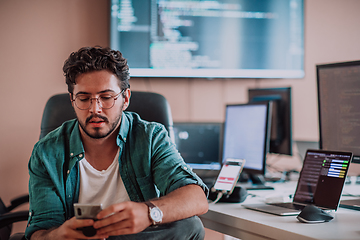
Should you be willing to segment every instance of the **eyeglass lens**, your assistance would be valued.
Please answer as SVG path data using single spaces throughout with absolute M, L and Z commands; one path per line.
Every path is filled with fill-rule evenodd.
M 78 108 L 82 110 L 86 110 L 90 108 L 92 103 L 93 103 L 93 100 L 96 100 L 97 104 L 99 104 L 100 107 L 104 109 L 108 109 L 113 107 L 115 103 L 116 97 L 109 94 L 103 94 L 96 98 L 92 98 L 88 95 L 78 95 L 75 99 L 75 104 Z

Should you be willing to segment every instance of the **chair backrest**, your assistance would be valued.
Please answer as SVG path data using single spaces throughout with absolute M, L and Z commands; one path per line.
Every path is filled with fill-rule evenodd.
M 10 224 L 4 227 L 0 228 L 0 240 L 5 240 L 9 239 L 11 232 L 12 228 L 12 224 Z M 3 214 L 8 213 L 8 209 L 7 208 L 3 202 L 1 198 L 0 199 L 0 217 Z
M 126 111 L 132 111 L 138 113 L 143 120 L 157 122 L 163 124 L 168 131 L 171 139 L 174 143 L 173 121 L 170 106 L 165 97 L 157 93 L 149 92 L 132 91 L 131 94 L 130 103 Z M 47 102 L 42 116 L 40 138 L 43 138 L 46 134 L 60 126 L 63 122 L 77 117 L 71 104 L 70 98 L 68 93 L 53 95 Z
M 1 198 L 0 199 L 0 240 L 6 240 L 10 239 L 15 240 L 25 240 L 24 234 L 22 233 L 17 234 L 13 237 L 14 233 L 12 236 L 11 234 L 13 223 L 26 221 L 28 220 L 29 212 L 28 210 L 24 210 L 18 211 L 20 210 L 13 211 L 14 209 L 23 204 L 25 204 L 29 202 L 29 196 L 30 195 L 26 194 L 25 195 L 12 199 L 9 206 L 6 206 L 3 202 Z

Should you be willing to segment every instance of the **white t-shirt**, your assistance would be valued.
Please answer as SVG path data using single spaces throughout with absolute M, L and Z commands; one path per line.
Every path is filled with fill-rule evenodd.
M 80 182 L 79 203 L 83 203 L 102 204 L 103 209 L 113 204 L 126 201 L 130 201 L 130 199 L 124 185 L 119 172 L 119 164 L 118 160 L 119 154 L 119 150 L 112 163 L 106 170 L 99 171 L 92 167 L 84 157 L 79 163 L 80 177 Z

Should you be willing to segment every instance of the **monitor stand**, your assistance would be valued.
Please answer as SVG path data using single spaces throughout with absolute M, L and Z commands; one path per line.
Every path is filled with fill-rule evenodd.
M 341 200 L 339 206 L 340 207 L 349 209 L 354 210 L 360 211 L 360 198 L 357 197 L 357 198 Z M 360 175 L 356 176 L 355 184 L 358 186 L 360 183 Z M 351 180 L 349 176 L 348 176 L 346 180 L 345 184 L 351 184 Z
M 266 181 L 263 175 L 257 174 L 248 174 L 249 179 L 252 183 L 251 185 L 247 186 L 246 187 L 247 190 L 274 190 L 274 188 L 270 186 L 266 185 Z

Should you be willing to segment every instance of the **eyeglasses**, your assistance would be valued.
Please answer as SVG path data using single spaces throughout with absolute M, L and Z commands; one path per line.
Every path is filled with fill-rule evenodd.
M 81 110 L 88 110 L 91 106 L 94 98 L 102 109 L 108 109 L 112 108 L 115 104 L 115 102 L 124 91 L 125 90 L 124 88 L 121 92 L 114 96 L 110 94 L 106 93 L 100 94 L 99 97 L 91 98 L 90 95 L 84 94 L 80 94 L 76 96 L 74 100 L 72 100 L 75 104 L 75 106 Z

